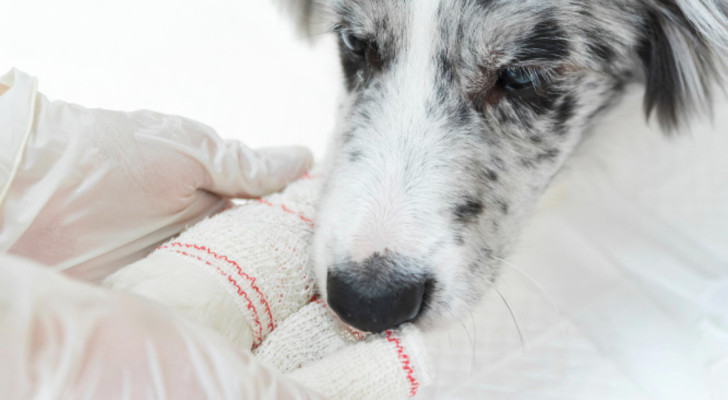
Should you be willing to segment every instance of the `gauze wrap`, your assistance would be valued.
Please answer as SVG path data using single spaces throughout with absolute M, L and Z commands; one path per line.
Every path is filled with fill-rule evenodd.
M 195 319 L 219 330 L 243 348 L 250 349 L 259 345 L 278 323 L 310 301 L 314 293 L 313 278 L 309 272 L 307 246 L 313 229 L 312 214 L 320 180 L 308 179 L 291 184 L 284 193 L 271 195 L 263 199 L 251 200 L 202 221 L 161 246 L 148 257 L 126 267 L 107 279 L 107 283 L 114 287 L 131 291 L 182 310 Z
M 314 281 L 309 264 L 308 245 L 314 226 L 315 203 L 323 182 L 317 172 L 310 176 L 289 185 L 284 192 L 249 201 L 202 221 L 160 247 L 148 257 L 124 268 L 106 280 L 107 285 L 142 295 L 181 310 L 197 321 L 215 329 L 244 349 L 252 349 L 260 361 L 311 388 L 334 398 L 377 399 L 400 399 L 414 396 L 418 389 L 432 380 L 431 367 L 419 329 L 409 325 L 401 329 L 367 337 L 341 323 L 321 300 L 314 300 Z

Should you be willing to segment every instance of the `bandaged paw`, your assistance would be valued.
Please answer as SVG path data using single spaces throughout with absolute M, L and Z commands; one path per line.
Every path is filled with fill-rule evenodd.
M 396 330 L 388 330 L 381 334 L 364 337 L 360 332 L 354 331 L 338 320 L 322 301 L 314 301 L 305 306 L 282 322 L 263 342 L 254 352 L 257 359 L 270 367 L 332 399 L 351 399 L 368 400 L 405 399 L 413 396 L 433 379 L 432 366 L 420 331 L 409 323 Z
M 313 278 L 308 267 L 307 245 L 313 228 L 312 217 L 321 179 L 308 178 L 293 183 L 282 193 L 246 202 L 196 224 L 174 239 L 164 244 L 146 258 L 120 270 L 105 280 L 105 285 L 139 294 L 180 310 L 199 322 L 215 329 L 243 348 L 250 349 L 260 344 L 278 323 L 309 302 L 313 294 Z
M 366 399 L 404 399 L 412 396 L 432 379 L 431 365 L 418 329 L 410 326 L 367 337 L 344 324 L 319 300 L 313 301 L 314 283 L 308 263 L 308 244 L 313 228 L 314 205 L 321 185 L 321 179 L 307 178 L 292 184 L 282 193 L 247 202 L 201 222 L 161 246 L 148 257 L 122 269 L 107 279 L 106 285 L 135 293 L 178 309 L 197 321 L 216 330 L 241 347 L 253 351 L 258 360 L 269 367 L 331 398 Z
M 433 380 L 432 365 L 426 350 L 425 343 L 418 329 L 410 325 L 406 325 L 395 331 L 388 330 L 381 334 L 372 336 L 358 343 L 346 347 L 322 359 L 285 375 L 332 399 L 389 400 L 404 399 L 414 397 L 421 387 L 428 385 Z
M 322 300 L 314 300 L 282 322 L 263 342 L 261 346 L 257 347 L 254 351 L 256 358 L 281 373 L 288 373 L 320 359 L 355 342 L 364 338 L 364 334 L 354 331 L 338 320 L 324 304 Z

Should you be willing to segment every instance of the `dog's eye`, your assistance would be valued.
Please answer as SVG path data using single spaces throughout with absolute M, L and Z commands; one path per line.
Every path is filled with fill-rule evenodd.
M 338 26 L 334 28 L 338 34 L 341 59 L 349 91 L 367 85 L 383 68 L 383 61 L 379 51 L 379 46 L 373 37 L 363 37 L 351 33 L 351 30 L 343 26 Z
M 482 111 L 485 106 L 498 104 L 502 99 L 507 98 L 517 99 L 521 101 L 530 102 L 537 102 L 549 96 L 549 92 L 558 75 L 558 69 L 553 67 L 547 67 L 513 66 L 499 69 L 495 74 L 495 82 L 490 80 L 482 86 L 487 85 L 485 89 L 480 90 L 471 95 L 472 100 L 478 110 Z M 489 75 L 491 80 L 493 75 L 485 74 L 485 77 Z
M 340 34 L 341 39 L 345 47 L 352 53 L 359 56 L 364 56 L 368 46 L 367 46 L 366 42 L 349 33 L 343 30 Z
M 499 71 L 496 84 L 497 86 L 510 92 L 519 92 L 528 89 L 532 89 L 537 85 L 539 78 L 538 72 L 524 68 L 506 68 Z

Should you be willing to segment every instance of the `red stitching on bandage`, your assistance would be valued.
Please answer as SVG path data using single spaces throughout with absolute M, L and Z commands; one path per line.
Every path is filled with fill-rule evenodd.
M 410 366 L 409 357 L 404 353 L 404 349 L 401 345 L 399 339 L 393 336 L 392 330 L 385 330 L 386 339 L 391 343 L 393 343 L 398 354 L 397 356 L 401 361 L 402 368 L 406 374 L 406 378 L 410 384 L 410 397 L 414 397 L 417 392 L 419 385 L 413 376 L 414 372 Z
M 259 320 L 258 314 L 256 309 L 246 292 L 241 288 L 235 279 L 218 267 L 200 257 L 181 250 L 171 250 L 177 253 L 189 257 L 194 258 L 212 267 L 229 281 L 236 289 L 238 294 L 244 298 L 248 304 L 246 308 L 252 312 L 254 321 L 253 321 L 257 328 L 257 332 L 255 335 L 254 347 L 256 347 L 262 342 L 262 326 Z M 162 248 L 167 248 L 167 246 L 163 246 Z
M 217 259 L 222 260 L 235 267 L 239 276 L 249 281 L 251 287 L 257 294 L 264 307 L 269 320 L 267 327 L 272 331 L 274 328 L 274 321 L 270 307 L 265 297 L 260 290 L 255 284 L 256 279 L 243 272 L 238 263 L 233 260 L 228 259 L 226 255 L 219 255 L 207 247 L 193 244 L 187 244 L 179 242 L 175 242 L 164 246 L 161 246 L 157 249 L 162 249 L 172 247 L 176 247 L 193 248 L 200 251 L 203 251 Z
M 302 213 L 291 210 L 286 207 L 285 204 L 274 204 L 260 198 L 256 200 L 261 204 L 275 208 L 279 208 L 283 211 L 290 214 L 298 216 L 299 219 L 305 222 L 312 228 L 314 227 L 314 221 L 304 216 Z

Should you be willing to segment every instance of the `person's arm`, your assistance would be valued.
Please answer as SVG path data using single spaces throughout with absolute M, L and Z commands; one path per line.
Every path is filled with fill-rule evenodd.
M 2 95 L 6 91 L 10 88 L 2 84 L 0 84 L 0 95 Z

